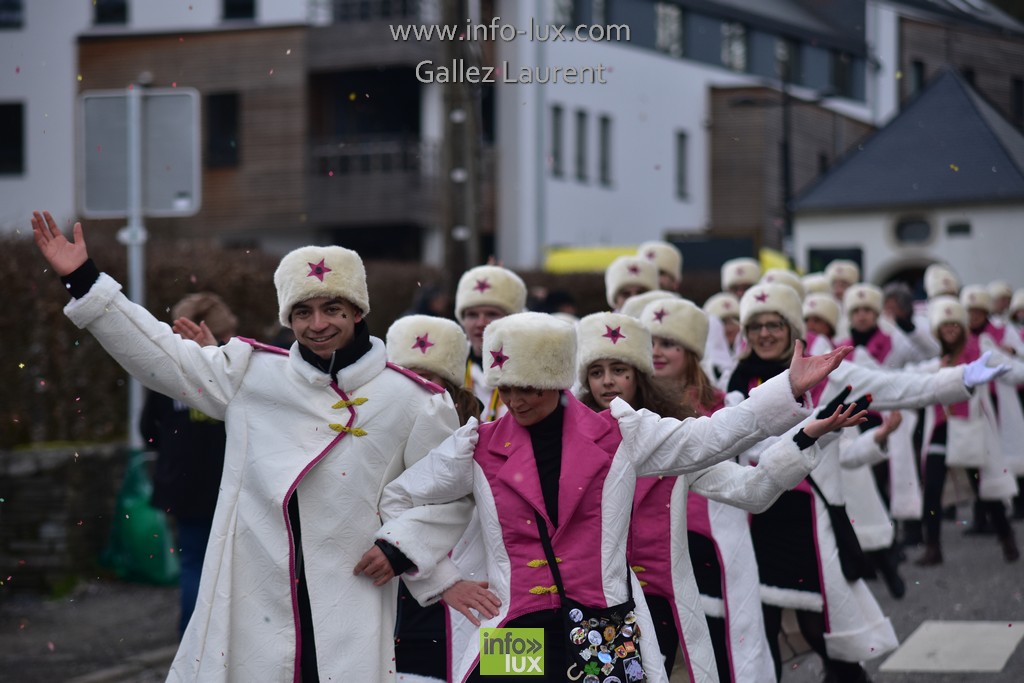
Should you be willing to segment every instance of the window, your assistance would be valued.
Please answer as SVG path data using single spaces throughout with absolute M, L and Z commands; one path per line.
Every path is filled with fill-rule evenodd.
M 25 134 L 24 105 L 19 103 L 0 104 L 0 175 L 22 175 L 25 171 Z
M 255 19 L 255 0 L 223 0 L 223 19 L 227 20 L 236 19 Z
M 604 115 L 599 118 L 599 147 L 598 151 L 599 179 L 601 185 L 608 186 L 612 186 L 612 159 L 611 154 L 612 122 L 610 116 Z
M 839 96 L 846 97 L 853 97 L 854 76 L 853 71 L 854 61 L 848 53 L 842 52 L 833 52 L 831 56 L 831 82 L 834 93 Z
M 575 25 L 574 15 L 575 13 L 574 0 L 554 0 L 553 5 L 552 25 L 557 26 L 570 26 Z
M 23 4 L 22 0 L 0 0 L 0 29 L 17 29 L 22 28 L 24 19 L 23 12 Z
M 564 173 L 563 140 L 563 121 L 564 117 L 563 108 L 558 105 L 553 105 L 551 109 L 551 148 L 549 153 L 551 166 L 552 175 L 556 177 L 562 177 Z
M 94 23 L 98 24 L 126 24 L 128 16 L 127 5 L 127 0 L 95 0 L 94 6 L 95 8 Z
M 587 142 L 588 114 L 582 110 L 577 110 L 576 115 L 575 146 L 575 175 L 577 180 L 585 182 L 588 178 L 587 167 Z
M 828 154 L 824 152 L 819 152 L 817 157 L 818 161 L 818 175 L 824 175 L 828 170 L 830 165 L 829 158 Z
M 688 142 L 688 137 L 686 133 L 681 131 L 676 133 L 675 148 L 675 155 L 676 159 L 675 186 L 676 197 L 682 199 L 688 198 L 688 168 L 687 164 Z
M 1012 124 L 1019 128 L 1024 128 L 1024 79 L 1015 77 L 1011 78 L 1010 111 L 1010 120 Z
M 775 45 L 776 73 L 779 79 L 787 83 L 798 83 L 800 70 L 799 59 L 799 46 L 797 42 L 793 40 L 785 38 L 777 38 Z
M 958 236 L 969 237 L 971 234 L 971 226 L 969 222 L 957 222 L 948 224 L 946 229 L 947 235 L 951 237 Z
M 965 81 L 973 87 L 975 85 L 975 81 L 976 75 L 974 69 L 970 67 L 963 67 L 961 70 L 961 75 Z
M 918 216 L 904 217 L 898 221 L 895 227 L 895 234 L 896 240 L 902 244 L 920 244 L 928 242 L 932 236 L 932 229 L 930 224 L 926 218 Z
M 238 139 L 239 135 L 239 95 L 235 93 L 220 93 L 206 95 L 206 166 L 210 168 L 237 167 L 240 159 Z
M 665 2 L 658 2 L 655 6 L 655 49 L 674 57 L 682 57 L 684 53 L 683 32 L 683 16 L 682 9 L 677 5 Z
M 746 71 L 747 61 L 746 29 L 744 25 L 736 22 L 723 22 L 721 26 L 721 63 L 729 69 L 740 72 Z
M 910 79 L 910 95 L 916 95 L 924 88 L 926 76 L 925 64 L 919 60 L 911 60 Z

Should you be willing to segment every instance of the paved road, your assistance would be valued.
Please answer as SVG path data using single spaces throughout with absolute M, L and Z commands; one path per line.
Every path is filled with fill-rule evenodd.
M 0 680 L 34 683 L 61 681 L 76 683 L 152 683 L 163 680 L 174 651 L 177 590 L 170 588 L 127 584 L 114 581 L 95 580 L 80 585 L 69 597 L 50 600 L 21 596 L 4 600 L 0 606 Z M 925 620 L 1006 622 L 1008 628 L 1024 628 L 1024 562 L 1006 565 L 994 537 L 964 537 L 961 525 L 946 521 L 943 528 L 946 564 L 936 568 L 919 568 L 908 562 L 902 568 L 909 589 L 903 601 L 894 601 L 879 582 L 870 584 L 885 612 L 889 615 L 902 642 Z M 1024 680 L 1024 647 L 1018 646 L 1001 672 L 982 674 L 891 673 L 877 671 L 884 658 L 869 663 L 868 668 L 875 683 L 959 683 L 966 680 L 990 683 L 1018 683 Z M 782 683 L 817 683 L 822 677 L 820 662 L 814 654 L 802 654 L 788 660 Z M 1014 522 L 1019 539 L 1024 543 L 1024 523 Z M 910 561 L 921 551 L 911 548 L 908 553 Z M 792 638 L 799 650 L 799 637 Z

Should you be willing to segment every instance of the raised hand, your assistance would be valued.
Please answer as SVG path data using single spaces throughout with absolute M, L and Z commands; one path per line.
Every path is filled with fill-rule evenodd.
M 501 603 L 500 599 L 488 589 L 488 582 L 480 582 L 461 580 L 443 592 L 442 598 L 448 606 L 463 614 L 473 625 L 478 627 L 482 624 L 472 610 L 476 610 L 478 614 L 486 618 L 492 618 L 497 616 Z
M 804 342 L 798 339 L 795 344 L 790 369 L 790 380 L 794 397 L 798 399 L 805 393 L 827 377 L 830 372 L 836 368 L 849 353 L 853 351 L 853 347 L 847 346 L 839 347 L 826 354 L 804 357 Z
M 815 419 L 803 426 L 803 432 L 812 438 L 816 439 L 831 431 L 853 426 L 863 423 L 867 418 L 867 411 L 861 408 L 858 402 L 838 406 L 832 414 L 826 417 Z
M 87 261 L 88 256 L 81 224 L 76 222 L 73 229 L 73 242 L 69 242 L 61 232 L 51 214 L 47 211 L 41 212 L 33 212 L 32 223 L 33 235 L 35 242 L 41 253 L 58 275 L 65 276 L 71 273 Z
M 192 340 L 196 342 L 201 346 L 214 346 L 218 344 L 218 341 L 203 320 L 198 325 L 187 318 L 182 317 L 175 320 L 172 325 L 172 330 L 184 339 Z

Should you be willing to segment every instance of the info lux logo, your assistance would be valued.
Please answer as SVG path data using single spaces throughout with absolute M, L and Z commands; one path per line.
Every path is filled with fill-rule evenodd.
M 481 628 L 480 633 L 480 675 L 491 675 L 544 676 L 544 630 L 540 628 Z

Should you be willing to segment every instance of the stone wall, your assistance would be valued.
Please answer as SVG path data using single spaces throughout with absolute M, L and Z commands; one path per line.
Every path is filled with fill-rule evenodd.
M 81 577 L 91 577 L 107 572 L 99 567 L 100 555 L 109 538 L 111 522 L 127 461 L 127 450 L 123 443 L 42 449 L 0 450 L 0 600 L 11 593 L 25 591 L 51 593 L 63 591 Z

